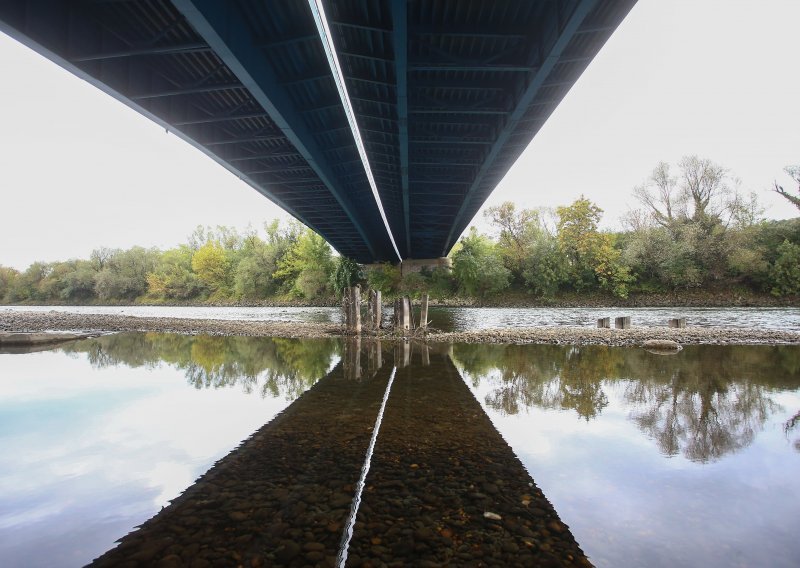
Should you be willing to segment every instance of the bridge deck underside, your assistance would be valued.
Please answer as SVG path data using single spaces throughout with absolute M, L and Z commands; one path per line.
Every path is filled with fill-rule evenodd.
M 0 3 L 0 28 L 187 140 L 326 238 L 341 253 L 362 262 L 397 260 L 369 185 L 308 4 L 294 0 L 216 2 L 212 0 L 11 0 Z M 446 255 L 464 228 L 633 5 L 636 0 L 565 0 L 561 2 L 516 0 L 327 0 L 324 4 L 356 118 L 388 221 L 402 258 L 430 258 Z

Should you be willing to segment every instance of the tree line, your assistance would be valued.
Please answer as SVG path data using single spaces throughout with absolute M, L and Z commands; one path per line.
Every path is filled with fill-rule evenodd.
M 135 247 L 126 250 L 98 248 L 86 259 L 32 263 L 24 272 L 0 266 L 0 301 L 7 303 L 214 303 L 301 300 L 311 302 L 332 301 L 346 287 L 359 282 L 391 295 L 430 293 L 434 298 L 469 297 L 487 301 L 507 291 L 523 292 L 543 299 L 565 293 L 598 292 L 620 297 L 635 293 L 735 286 L 778 296 L 800 294 L 800 218 L 781 221 L 765 220 L 756 194 L 741 195 L 730 172 L 709 160 L 688 155 L 676 165 L 659 163 L 644 183 L 633 190 L 640 207 L 628 213 L 623 231 L 612 232 L 599 230 L 603 210 L 585 196 L 556 209 L 520 209 L 508 202 L 484 211 L 491 230 L 485 235 L 472 228 L 451 251 L 452 270 L 424 271 L 402 275 L 398 267 L 386 264 L 366 270 L 348 258 L 337 256 L 323 238 L 297 222 L 264 224 L 263 231 L 198 227 L 183 244 L 169 250 Z M 775 190 L 800 208 L 800 200 L 775 183 Z M 787 173 L 800 185 L 800 168 L 786 168 Z

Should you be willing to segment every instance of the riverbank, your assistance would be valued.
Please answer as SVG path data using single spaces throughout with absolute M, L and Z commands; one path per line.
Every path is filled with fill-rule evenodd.
M 277 321 L 254 321 L 160 317 L 139 317 L 111 314 L 81 314 L 62 312 L 15 312 L 0 312 L 0 331 L 23 333 L 50 331 L 94 332 L 143 331 L 191 334 L 288 337 L 286 338 L 313 338 L 341 336 L 343 331 L 339 324 Z M 673 329 L 666 327 L 635 327 L 626 330 L 602 329 L 586 326 L 542 326 L 534 328 L 522 328 L 485 329 L 457 332 L 442 332 L 433 330 L 425 336 L 428 341 L 475 343 L 518 343 L 629 346 L 636 346 L 653 339 L 670 340 L 684 345 L 693 344 L 800 344 L 800 333 L 793 331 L 720 327 L 689 327 L 682 329 Z M 387 333 L 382 336 L 391 340 L 391 334 Z
M 715 290 L 686 290 L 667 292 L 632 293 L 625 299 L 608 294 L 596 293 L 566 293 L 550 297 L 540 297 L 518 290 L 506 291 L 494 297 L 485 299 L 454 295 L 444 298 L 431 297 L 429 305 L 443 307 L 563 308 L 640 307 L 686 307 L 709 308 L 758 307 L 800 307 L 800 296 L 775 296 L 765 293 L 757 293 L 747 289 L 727 289 Z M 283 308 L 288 307 L 337 307 L 342 303 L 334 297 L 316 299 L 311 301 L 283 296 L 257 301 L 195 301 L 187 302 L 153 301 L 142 297 L 131 302 L 89 302 L 81 304 L 53 302 L 17 303 L 8 305 L 17 307 L 34 306 L 69 306 L 73 305 L 107 307 L 135 305 L 142 307 L 253 307 Z M 390 294 L 384 294 L 384 302 L 391 302 L 395 297 Z

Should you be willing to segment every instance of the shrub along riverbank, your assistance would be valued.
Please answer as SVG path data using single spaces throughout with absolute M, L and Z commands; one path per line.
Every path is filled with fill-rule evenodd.
M 584 197 L 553 211 L 518 209 L 511 202 L 490 208 L 484 214 L 491 230 L 485 235 L 472 228 L 451 251 L 452 271 L 439 269 L 402 275 L 397 267 L 387 264 L 366 271 L 352 260 L 337 256 L 320 236 L 296 222 L 281 225 L 276 221 L 265 225 L 263 233 L 250 229 L 241 234 L 233 228 L 197 229 L 185 243 L 166 251 L 136 247 L 125 250 L 97 249 L 86 259 L 35 263 L 22 271 L 0 266 L 0 303 L 12 304 L 299 305 L 333 305 L 344 287 L 359 283 L 382 291 L 387 300 L 394 296 L 427 294 L 446 305 L 565 306 L 619 305 L 624 306 L 685 305 L 689 306 L 796 305 L 800 289 L 800 218 L 778 221 L 764 219 L 755 194 L 746 197 L 730 188 L 734 183 L 727 170 L 711 162 L 690 156 L 680 161 L 675 177 L 666 163 L 659 164 L 645 183 L 633 191 L 643 208 L 628 215 L 625 232 L 600 231 L 602 209 Z M 800 170 L 788 170 L 800 183 Z

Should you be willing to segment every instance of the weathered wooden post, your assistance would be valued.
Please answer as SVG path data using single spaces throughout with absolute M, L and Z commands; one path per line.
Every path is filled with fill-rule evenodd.
M 356 285 L 350 289 L 351 295 L 351 303 L 350 307 L 351 317 L 350 321 L 352 333 L 359 334 L 361 333 L 361 324 L 360 301 L 360 286 Z
M 684 318 L 673 318 L 669 320 L 669 324 L 668 324 L 670 328 L 685 328 L 686 326 L 686 319 Z
M 411 318 L 412 315 L 411 310 L 411 301 L 409 297 L 405 296 L 402 300 L 402 327 L 404 332 L 411 331 L 412 327 Z
M 597 321 L 597 327 L 600 328 L 609 328 L 611 327 L 610 322 L 610 317 L 605 317 L 603 318 L 598 318 Z
M 349 333 L 351 326 L 351 321 L 350 302 L 351 296 L 349 286 L 343 290 L 342 303 L 342 313 L 344 321 L 345 333 Z
M 381 327 L 382 312 L 381 311 L 381 293 L 377 290 L 369 290 L 369 308 L 368 325 L 371 330 L 377 332 Z
M 374 319 L 373 310 L 374 305 L 373 300 L 373 295 L 374 293 L 372 289 L 367 289 L 367 304 L 366 327 L 369 331 L 373 329 L 373 323 Z
M 630 316 L 625 316 L 621 317 L 615 317 L 615 329 L 629 329 L 631 326 L 631 320 Z
M 375 331 L 379 330 L 383 324 L 383 304 L 381 300 L 381 290 L 375 290 Z
M 429 295 L 426 293 L 422 295 L 421 302 L 421 307 L 419 327 L 425 332 L 427 330 L 428 316 L 428 311 Z
M 411 329 L 411 309 L 410 299 L 407 297 L 403 297 L 395 300 L 394 309 L 394 327 L 395 331 L 401 331 L 404 333 Z

